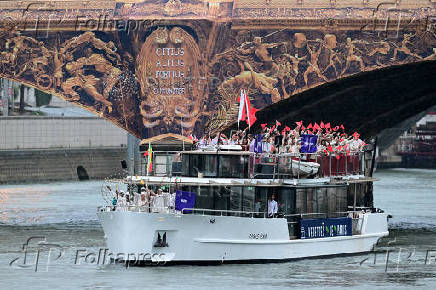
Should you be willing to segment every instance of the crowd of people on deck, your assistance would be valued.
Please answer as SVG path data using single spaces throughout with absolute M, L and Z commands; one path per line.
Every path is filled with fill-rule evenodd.
M 261 124 L 261 132 L 254 134 L 248 133 L 248 127 L 244 130 L 239 130 L 229 137 L 220 132 L 213 138 L 205 136 L 199 139 L 193 136 L 190 137 L 198 147 L 200 149 L 220 145 L 240 145 L 243 150 L 259 153 L 292 153 L 297 155 L 301 152 L 302 142 L 301 135 L 317 135 L 317 148 L 316 153 L 323 155 L 334 155 L 338 156 L 342 154 L 350 155 L 350 153 L 361 152 L 366 144 L 360 137 L 359 133 L 355 132 L 351 135 L 347 134 L 343 125 L 337 126 L 333 126 L 329 123 L 312 124 L 312 122 L 306 126 L 303 125 L 303 121 L 297 122 L 295 127 L 284 126 L 276 120 L 275 124 L 270 125 L 266 124 Z
M 121 191 L 116 190 L 114 196 L 112 200 L 112 206 L 115 211 L 125 211 L 138 209 L 144 211 L 156 213 L 165 213 L 169 210 L 174 209 L 175 203 L 175 193 L 164 191 L 166 187 L 158 188 L 156 192 L 146 187 L 142 187 L 140 193 L 132 193 Z

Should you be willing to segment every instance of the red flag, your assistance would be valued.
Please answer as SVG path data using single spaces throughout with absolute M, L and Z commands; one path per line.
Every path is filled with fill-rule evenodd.
M 314 128 L 313 127 L 311 122 L 307 128 L 308 129 Z
M 321 129 L 317 123 L 315 123 L 313 127 L 315 131 L 316 130 L 320 130 Z
M 256 108 L 252 107 L 249 112 L 249 117 L 250 121 L 249 124 L 247 119 L 247 122 L 250 127 L 255 123 L 257 119 L 255 115 L 258 110 Z
M 298 127 L 302 127 L 303 121 L 299 121 L 301 122 L 295 122 Z
M 289 132 L 291 129 L 290 127 L 286 126 L 284 129 Z
M 303 126 L 301 126 L 301 129 L 303 130 L 307 129 Z
M 330 123 L 326 123 L 328 124 L 325 124 L 325 128 L 327 129 L 332 127 L 331 126 Z
M 328 151 L 333 152 L 333 149 L 331 145 L 330 144 L 327 148 Z
M 267 125 L 267 123 L 263 123 L 262 125 L 261 123 L 261 128 L 264 129 Z
M 276 120 L 276 125 L 277 127 L 282 125 L 281 124 L 280 122 Z
M 340 126 L 340 127 L 343 131 L 345 129 L 342 123 Z
M 285 136 L 286 132 L 286 131 L 284 128 L 281 133 L 282 136 Z
M 276 126 L 274 124 L 270 129 L 269 133 L 272 133 L 274 130 Z
M 325 127 L 323 121 L 321 121 L 320 126 L 320 128 L 324 128 Z
M 353 135 L 354 139 L 358 139 L 360 135 L 361 134 L 359 134 L 356 132 L 354 132 Z
M 256 112 L 258 111 L 256 108 L 252 107 L 251 106 L 250 100 L 246 93 L 245 94 L 245 89 L 244 91 L 244 95 L 248 118 L 246 120 L 247 124 L 251 127 L 256 121 L 257 119 L 255 116 Z

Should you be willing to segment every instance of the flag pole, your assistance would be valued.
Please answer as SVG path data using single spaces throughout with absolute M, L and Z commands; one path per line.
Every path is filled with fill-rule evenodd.
M 244 98 L 246 110 L 246 113 L 248 121 L 249 130 L 251 129 L 250 122 L 250 118 L 249 113 L 250 115 L 250 109 L 248 105 L 248 101 L 247 99 L 248 97 L 246 93 L 245 89 L 243 90 L 244 92 Z
M 148 156 L 147 154 L 148 159 L 147 161 L 147 165 L 146 172 L 147 170 L 146 178 L 147 176 L 146 181 L 146 187 L 148 191 L 148 184 L 149 170 L 151 155 L 150 157 L 151 151 L 150 153 L 150 148 L 151 146 L 149 141 Z

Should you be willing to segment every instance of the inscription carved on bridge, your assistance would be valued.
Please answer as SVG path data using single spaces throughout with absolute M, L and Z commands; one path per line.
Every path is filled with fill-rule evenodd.
M 411 6 L 410 1 L 398 1 L 387 8 L 374 10 L 378 1 L 368 1 L 351 8 L 342 6 L 341 2 L 321 1 L 319 7 L 311 7 L 308 1 L 295 1 L 273 0 L 269 1 L 193 0 L 176 0 L 114 1 L 106 0 L 104 6 L 98 6 L 95 1 L 88 5 L 83 1 L 40 1 L 42 6 L 26 6 L 27 1 L 0 1 L 0 75 L 57 95 L 105 117 L 139 137 L 144 137 L 169 132 L 188 134 L 217 130 L 233 122 L 237 114 L 237 95 L 241 88 L 246 89 L 254 107 L 259 109 L 319 85 L 358 73 L 389 66 L 436 59 L 436 34 L 432 16 L 435 10 L 435 1 L 421 1 L 419 6 Z M 374 19 L 374 15 L 395 16 L 391 18 Z M 404 18 L 395 18 L 406 10 Z
M 174 27 L 170 28 L 162 27 L 153 31 L 143 44 L 137 59 L 136 73 L 140 83 L 142 99 L 140 106 L 144 127 L 151 130 L 155 133 L 181 131 L 191 132 L 200 117 L 210 115 L 205 105 L 207 91 L 206 72 L 203 57 L 194 38 L 181 27 Z

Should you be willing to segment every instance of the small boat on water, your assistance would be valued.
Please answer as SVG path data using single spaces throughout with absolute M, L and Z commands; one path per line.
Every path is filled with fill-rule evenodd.
M 135 265 L 160 264 L 180 264 L 273 262 L 312 257 L 322 257 L 371 251 L 380 239 L 388 235 L 388 214 L 373 207 L 372 177 L 369 171 L 372 156 L 372 152 L 356 152 L 337 158 L 312 154 L 302 161 L 292 154 L 260 154 L 244 151 L 240 148 L 230 146 L 178 152 L 172 155 L 172 163 L 163 174 L 139 176 L 129 176 L 124 179 L 110 182 L 120 182 L 125 185 L 127 198 L 109 186 L 105 194 L 110 204 L 98 208 L 97 214 L 103 226 L 106 241 L 112 258 Z M 182 168 L 178 173 L 174 168 Z

